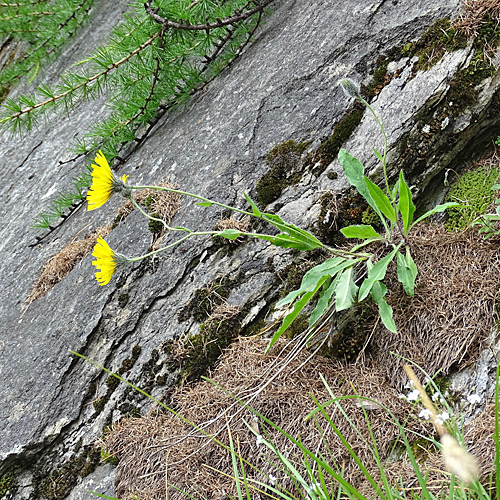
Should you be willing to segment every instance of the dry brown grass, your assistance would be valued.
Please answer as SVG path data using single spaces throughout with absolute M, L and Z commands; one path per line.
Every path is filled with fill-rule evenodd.
M 495 431 L 495 407 L 493 404 L 464 428 L 464 440 L 468 452 L 478 459 L 481 473 L 479 479 L 487 486 L 488 476 L 495 467 L 495 445 L 493 436 Z M 420 472 L 428 474 L 426 482 L 427 488 L 439 496 L 446 497 L 450 480 L 450 475 L 445 469 L 441 454 L 438 449 L 422 441 L 420 447 L 415 446 L 414 451 L 418 457 Z M 405 489 L 418 491 L 420 489 L 414 469 L 408 460 L 404 459 L 395 462 L 384 467 L 384 471 L 393 483 L 399 482 Z M 370 494 L 369 485 L 363 484 L 359 490 L 364 494 Z M 372 473 L 377 480 L 380 476 L 378 471 L 374 469 Z
M 495 21 L 500 22 L 500 0 L 464 0 L 461 5 L 461 13 L 457 20 L 454 23 L 455 27 L 461 30 L 469 37 L 473 37 L 477 35 L 479 27 L 484 23 L 487 15 L 491 16 Z
M 337 463 L 345 466 L 345 476 L 354 480 L 358 474 L 350 456 L 321 415 L 314 421 L 304 419 L 316 406 L 311 396 L 324 403 L 332 398 L 319 378 L 320 373 L 324 376 L 336 396 L 358 395 L 369 397 L 390 408 L 398 418 L 404 419 L 412 410 L 409 404 L 399 398 L 397 393 L 374 366 L 361 364 L 344 366 L 318 356 L 308 359 L 307 353 L 301 352 L 287 365 L 280 364 L 279 350 L 284 346 L 280 342 L 269 356 L 263 354 L 267 341 L 255 338 L 237 341 L 223 356 L 220 364 L 211 377 L 217 384 L 248 402 L 253 408 L 294 436 L 300 436 L 305 446 L 315 453 L 331 454 Z M 198 497 L 218 499 L 228 494 L 235 495 L 234 481 L 213 469 L 232 475 L 231 457 L 227 451 L 173 415 L 152 413 L 141 418 L 123 420 L 115 425 L 106 440 L 106 449 L 120 459 L 116 472 L 116 495 L 124 500 L 136 496 L 144 500 L 158 500 L 166 498 L 165 473 L 167 466 L 168 482 Z M 228 421 L 234 443 L 238 443 L 243 457 L 261 470 L 262 474 L 247 467 L 248 477 L 266 482 L 268 473 L 277 476 L 280 484 L 295 488 L 277 468 L 277 460 L 264 445 L 257 446 L 255 437 L 245 424 L 244 420 L 275 444 L 305 473 L 299 450 L 293 447 L 286 438 L 266 424 L 255 421 L 252 413 L 234 402 L 228 394 L 209 382 L 203 381 L 192 387 L 178 388 L 172 399 L 176 411 L 228 445 L 228 435 L 226 425 Z M 340 411 L 333 406 L 328 406 L 328 413 L 363 461 L 373 465 L 373 458 L 364 441 L 369 435 L 363 411 L 357 399 L 345 399 L 341 404 L 362 435 L 354 431 Z M 382 455 L 387 454 L 398 434 L 398 430 L 385 411 L 378 409 L 368 409 L 370 422 Z M 430 426 L 412 416 L 406 425 L 419 432 L 429 432 Z M 186 497 L 170 486 L 167 495 L 172 500 Z M 317 428 L 318 424 L 324 432 L 323 443 Z M 278 374 L 278 366 L 284 367 Z
M 402 367 L 403 361 L 390 353 L 393 352 L 410 359 L 432 374 L 439 370 L 446 375 L 452 367 L 460 368 L 474 361 L 483 343 L 493 329 L 497 314 L 496 307 L 500 250 L 497 237 L 485 241 L 473 228 L 461 233 L 449 233 L 441 225 L 422 225 L 412 233 L 410 243 L 413 257 L 418 269 L 415 297 L 407 297 L 397 280 L 394 269 L 388 273 L 388 288 L 391 292 L 388 301 L 392 305 L 397 328 L 397 334 L 390 333 L 380 326 L 373 336 L 374 355 L 376 361 L 392 384 L 399 385 L 406 380 Z
M 250 227 L 250 219 L 246 216 L 239 220 L 235 219 L 232 214 L 230 217 L 224 218 L 219 221 L 215 228 L 216 231 L 223 231 L 229 229 L 234 229 L 243 232 L 248 232 Z M 236 244 L 242 241 L 243 237 L 241 237 L 234 240 L 232 240 L 225 238 L 220 238 L 223 243 L 232 244 Z
M 108 224 L 107 226 L 98 228 L 81 239 L 74 239 L 52 258 L 48 262 L 43 268 L 40 277 L 33 286 L 32 290 L 26 300 L 26 305 L 43 297 L 72 270 L 75 265 L 92 251 L 98 236 L 104 237 L 112 230 Z
M 134 191 L 134 197 L 137 202 L 142 205 L 147 205 L 149 212 L 169 224 L 179 209 L 182 201 L 182 195 L 167 191 L 161 191 L 153 189 L 143 189 Z M 134 209 L 133 205 L 129 200 L 121 206 L 116 215 L 115 220 L 120 222 L 127 218 Z M 165 187 L 175 189 L 177 188 L 167 180 L 156 184 L 160 187 Z

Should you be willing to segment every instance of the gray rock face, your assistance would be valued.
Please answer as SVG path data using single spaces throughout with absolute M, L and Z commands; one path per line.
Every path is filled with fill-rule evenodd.
M 124 403 L 144 409 L 152 407 L 146 399 L 135 400 L 121 383 L 96 412 L 93 403 L 106 394 L 105 372 L 70 355 L 70 348 L 115 371 L 139 344 L 142 350 L 126 374 L 127 379 L 146 385 L 154 396 L 161 397 L 166 388 L 153 383 L 158 374 L 170 373 L 163 365 L 169 353 L 161 348 L 171 338 L 198 332 L 199 324 L 192 319 L 181 322 L 178 314 L 197 290 L 222 277 L 232 280 L 228 303 L 242 307 L 250 323 L 277 296 L 278 274 L 291 259 L 290 254 L 260 242 L 245 242 L 228 252 L 210 238 L 191 239 L 149 263 L 137 264 L 120 272 L 106 288 L 96 285 L 89 255 L 46 295 L 26 308 L 24 302 L 43 265 L 78 234 L 112 219 L 121 201 L 115 200 L 93 213 L 79 210 L 39 244 L 30 226 L 31 218 L 44 208 L 58 190 L 70 186 L 71 178 L 80 172 L 84 160 L 64 162 L 72 157 L 67 144 L 105 114 L 104 99 L 76 106 L 68 115 L 60 116 L 21 139 L 1 135 L 0 150 L 4 165 L 0 172 L 1 233 L 0 248 L 3 289 L 0 332 L 0 474 L 16 467 L 27 486 L 18 490 L 18 499 L 34 494 L 29 486 L 32 464 L 43 458 L 43 466 L 56 468 L 76 454 L 76 444 L 91 445 L 102 433 L 103 427 L 129 410 L 116 408 Z M 264 157 L 273 146 L 290 139 L 313 141 L 311 149 L 330 134 L 336 122 L 345 114 L 349 104 L 335 82 L 345 76 L 368 82 L 378 55 L 418 37 L 435 19 L 457 13 L 460 0 L 412 0 L 364 2 L 355 1 L 285 0 L 279 2 L 243 56 L 182 109 L 164 116 L 146 142 L 129 159 L 119 172 L 129 174 L 133 183 L 155 183 L 168 176 L 180 188 L 243 208 L 243 192 L 254 194 L 256 181 L 268 170 Z M 400 144 L 421 134 L 424 124 L 414 118 L 424 108 L 428 117 L 437 120 L 429 103 L 448 91 L 451 78 L 465 65 L 471 50 L 465 49 L 447 55 L 426 73 L 411 74 L 412 60 L 403 61 L 401 74 L 384 87 L 373 103 L 388 129 L 391 165 L 396 166 L 409 155 Z M 498 84 L 497 77 L 484 82 L 480 100 L 474 106 L 455 110 L 419 165 L 418 171 L 406 172 L 423 192 L 442 171 L 466 154 L 478 134 L 490 135 L 500 118 L 488 115 Z M 318 216 L 320 195 L 326 190 L 340 191 L 348 185 L 336 160 L 320 176 L 305 175 L 299 184 L 284 190 L 277 204 L 281 217 L 307 228 Z M 102 2 L 94 19 L 48 73 L 52 81 L 68 62 L 84 58 L 90 46 L 100 44 L 120 15 L 113 2 Z M 113 249 L 130 256 L 145 253 L 152 240 L 143 218 L 135 212 L 106 238 Z M 379 131 L 368 113 L 344 147 L 374 168 L 373 147 L 381 148 Z M 213 228 L 221 217 L 219 209 L 198 207 L 186 198 L 173 223 L 200 230 Z M 109 465 L 85 479 L 108 487 Z M 70 496 L 83 499 L 86 482 Z M 337 171 L 337 180 L 326 176 Z

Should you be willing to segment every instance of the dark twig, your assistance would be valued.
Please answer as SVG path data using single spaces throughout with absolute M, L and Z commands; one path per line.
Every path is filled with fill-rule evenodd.
M 244 20 L 258 12 L 262 12 L 265 7 L 273 2 L 275 0 L 264 0 L 251 9 L 245 11 L 237 10 L 232 16 L 222 19 L 217 19 L 215 23 L 208 22 L 205 24 L 192 24 L 187 20 L 172 21 L 167 18 L 164 18 L 158 15 L 157 9 L 151 7 L 151 0 L 147 0 L 144 4 L 146 12 L 152 19 L 166 28 L 170 28 L 194 31 L 207 31 L 220 28 L 231 25 Z M 252 4 L 256 2 L 248 2 Z

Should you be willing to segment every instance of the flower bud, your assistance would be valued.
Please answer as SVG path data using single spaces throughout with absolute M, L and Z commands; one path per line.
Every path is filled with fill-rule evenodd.
M 345 78 L 341 80 L 340 79 L 339 84 L 346 95 L 346 96 L 357 99 L 361 97 L 359 84 L 348 78 Z
M 479 467 L 476 458 L 470 454 L 451 436 L 445 433 L 441 437 L 443 460 L 448 471 L 456 476 L 465 483 L 468 484 L 478 479 L 479 475 Z

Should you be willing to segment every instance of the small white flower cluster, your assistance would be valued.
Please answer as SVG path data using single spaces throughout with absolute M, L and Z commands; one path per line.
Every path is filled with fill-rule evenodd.
M 270 486 L 275 486 L 277 479 L 273 474 L 269 474 L 268 478 Z
M 321 483 L 317 482 L 315 482 L 307 489 L 306 493 L 309 497 L 311 493 L 314 493 L 316 495 L 320 493 L 321 493 Z
M 467 400 L 471 405 L 475 405 L 480 403 L 481 402 L 481 398 L 478 394 L 474 393 L 467 395 Z
M 263 436 L 259 434 L 258 436 L 257 434 L 256 441 L 256 445 L 257 447 L 263 443 L 264 443 L 264 441 Z

